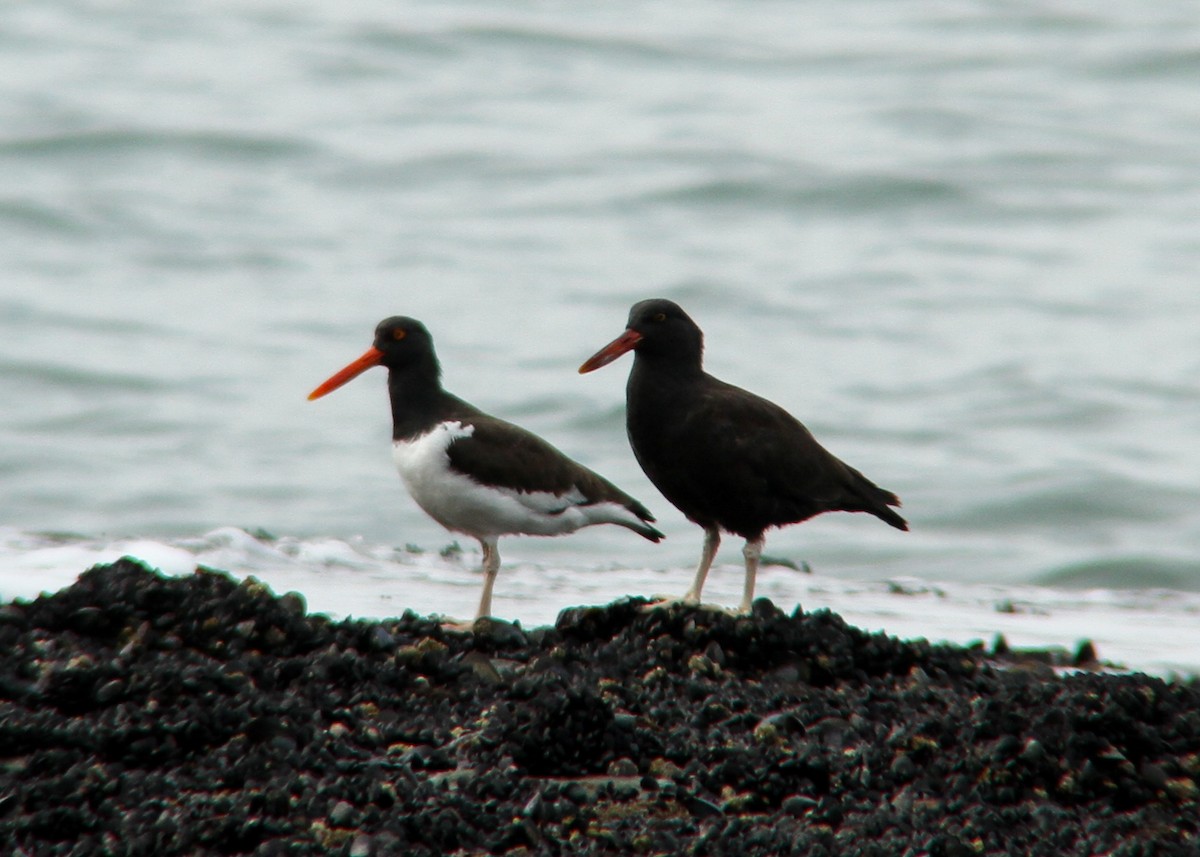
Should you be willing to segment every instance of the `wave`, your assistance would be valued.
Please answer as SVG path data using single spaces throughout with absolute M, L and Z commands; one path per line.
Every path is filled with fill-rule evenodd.
M 1200 560 L 1176 560 L 1141 556 L 1118 558 L 1107 557 L 1067 564 L 1047 571 L 1037 577 L 1036 582 L 1044 586 L 1077 588 L 1152 588 L 1182 590 L 1195 589 L 1200 578 Z
M 102 128 L 0 139 L 0 157 L 8 156 L 24 158 L 123 154 L 162 150 L 174 150 L 221 160 L 257 160 L 308 154 L 312 149 L 311 145 L 292 138 L 195 130 L 152 129 L 142 128 L 106 129 Z
M 0 528 L 0 599 L 27 599 L 68 586 L 87 568 L 128 556 L 168 575 L 184 575 L 202 567 L 260 580 L 278 593 L 300 592 L 311 610 L 336 617 L 394 617 L 406 611 L 462 618 L 471 616 L 479 594 L 478 552 L 453 544 L 441 551 L 373 544 L 360 539 L 282 536 L 224 526 L 195 537 L 137 537 L 110 539 L 69 533 L 33 532 Z M 1059 647 L 1070 651 L 1090 639 L 1103 659 L 1123 667 L 1162 674 L 1200 674 L 1200 595 L 1157 588 L 1127 589 L 1062 587 L 1079 583 L 1079 576 L 1065 572 L 1053 586 L 1002 586 L 912 579 L 848 580 L 807 573 L 783 566 L 766 566 L 760 573 L 759 593 L 786 610 L 830 608 L 861 627 L 904 637 L 963 643 L 987 641 L 1002 633 L 1012 647 Z M 628 595 L 680 594 L 693 574 L 690 567 L 669 568 L 513 564 L 505 562 L 497 585 L 495 607 L 498 615 L 531 625 L 553 624 L 560 610 L 582 604 L 606 603 Z M 715 569 L 705 592 L 717 604 L 735 604 L 740 592 L 740 567 Z

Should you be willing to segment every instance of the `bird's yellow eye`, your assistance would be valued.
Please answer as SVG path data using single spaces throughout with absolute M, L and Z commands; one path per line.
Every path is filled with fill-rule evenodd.
M 666 313 L 659 312 L 652 318 L 656 322 L 662 322 L 666 320 Z
M 402 328 L 398 328 L 392 331 L 392 336 L 394 340 L 402 340 L 407 334 L 406 329 Z

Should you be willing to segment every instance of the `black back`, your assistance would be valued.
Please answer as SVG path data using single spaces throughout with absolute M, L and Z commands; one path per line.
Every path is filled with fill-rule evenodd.
M 907 529 L 906 521 L 888 507 L 900 501 L 825 450 L 799 421 L 770 401 L 708 375 L 702 369 L 703 336 L 698 326 L 675 302 L 655 299 L 640 302 L 631 309 L 628 327 L 641 334 L 627 388 L 627 431 L 636 458 L 661 493 L 690 519 L 704 527 L 717 526 L 746 538 L 759 538 L 768 527 L 800 522 L 826 511 L 867 512 L 900 529 Z

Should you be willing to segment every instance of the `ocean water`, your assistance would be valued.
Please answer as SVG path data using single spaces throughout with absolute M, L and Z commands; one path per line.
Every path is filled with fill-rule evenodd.
M 910 534 L 861 515 L 828 515 L 769 535 L 767 554 L 812 572 L 767 568 L 759 590 L 782 603 L 844 610 L 898 579 L 966 595 L 941 609 L 897 595 L 873 622 L 898 632 L 965 639 L 1000 632 L 1060 642 L 1112 630 L 1135 666 L 1199 669 L 1200 515 L 1200 114 L 1195 106 L 1200 30 L 1193 4 L 896 2 L 641 4 L 291 2 L 48 2 L 0 7 L 0 597 L 27 596 L 65 584 L 90 561 L 129 552 L 182 573 L 192 558 L 307 592 L 312 608 L 368 615 L 409 607 L 469 616 L 476 602 L 478 548 L 423 517 L 392 470 L 382 369 L 313 404 L 307 391 L 365 349 L 380 317 L 412 314 L 433 331 L 450 391 L 533 430 L 643 499 L 669 537 L 657 547 L 614 527 L 558 539 L 506 538 L 496 612 L 546 622 L 560 606 L 630 592 L 684 591 L 700 549 L 700 532 L 661 498 L 638 469 L 623 435 L 623 390 L 629 359 L 582 378 L 575 367 L 621 331 L 630 303 L 650 295 L 677 299 L 706 331 L 708 370 L 787 406 L 834 452 L 903 498 Z M 741 551 L 728 539 L 706 593 L 735 604 Z

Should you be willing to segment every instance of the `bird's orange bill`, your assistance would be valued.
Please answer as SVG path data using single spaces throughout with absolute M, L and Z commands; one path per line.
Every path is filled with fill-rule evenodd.
M 308 400 L 315 400 L 340 387 L 368 369 L 379 364 L 383 357 L 383 352 L 378 349 L 371 347 L 361 356 L 322 383 L 308 395 Z
M 627 329 L 623 334 L 601 349 L 584 363 L 578 370 L 580 374 L 587 373 L 604 366 L 612 362 L 625 353 L 633 349 L 643 338 L 641 334 L 632 329 Z

